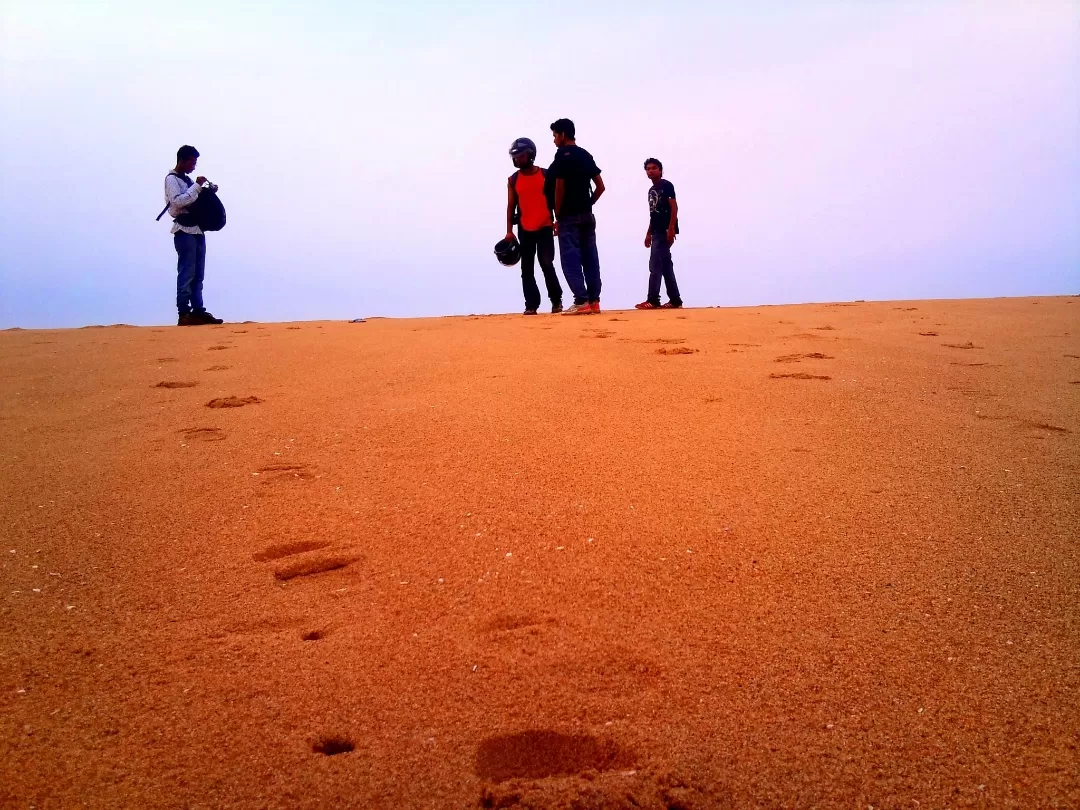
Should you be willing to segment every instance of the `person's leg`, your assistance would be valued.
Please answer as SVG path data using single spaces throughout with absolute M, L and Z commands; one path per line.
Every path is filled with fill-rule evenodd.
M 521 277 L 526 309 L 533 311 L 537 310 L 541 302 L 541 295 L 536 283 L 534 271 L 534 261 L 537 250 L 536 234 L 519 227 L 518 234 L 521 253 Z
M 649 259 L 649 277 L 647 301 L 657 307 L 661 306 L 660 295 L 660 290 L 664 267 L 663 260 L 663 250 L 666 245 L 663 235 L 653 233 Z
M 205 313 L 205 308 L 203 300 L 203 288 L 205 272 L 205 258 L 206 248 L 205 235 L 191 236 L 194 241 L 195 259 L 195 264 L 190 293 L 191 310 L 196 313 Z
M 673 268 L 673 262 L 671 252 L 671 246 L 667 244 L 666 238 L 663 238 L 664 250 L 662 269 L 665 287 L 670 303 L 675 306 L 681 306 L 682 302 Z
M 194 236 L 183 232 L 177 232 L 174 236 L 174 246 L 178 256 L 177 269 L 176 304 L 179 315 L 191 314 L 191 292 L 196 270 L 196 249 Z
M 581 259 L 584 277 L 587 289 L 588 300 L 593 303 L 599 303 L 601 290 L 601 282 L 599 262 L 596 239 L 596 225 L 594 216 L 589 215 L 581 227 Z
M 558 279 L 554 264 L 555 251 L 553 229 L 549 227 L 537 231 L 537 252 L 539 263 L 545 279 L 548 296 L 553 308 L 561 307 L 563 291 Z
M 588 293 L 586 287 L 582 268 L 580 247 L 581 235 L 581 224 L 574 218 L 569 218 L 559 223 L 559 243 L 560 261 L 565 279 L 574 297 L 574 304 L 585 304 L 588 300 Z

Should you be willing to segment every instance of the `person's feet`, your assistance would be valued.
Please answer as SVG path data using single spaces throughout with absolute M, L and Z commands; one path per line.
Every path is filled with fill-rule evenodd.
M 600 305 L 600 301 L 591 302 L 591 306 L 590 306 L 592 314 L 600 314 L 601 312 Z
M 196 318 L 192 313 L 180 313 L 178 316 L 177 326 L 189 326 L 200 325 L 201 321 Z
M 564 315 L 584 315 L 593 314 L 592 306 L 588 301 L 580 304 L 575 303 L 563 312 Z
M 563 312 L 564 310 L 563 306 L 561 302 L 553 302 L 551 310 L 552 314 L 558 314 Z
M 192 316 L 197 319 L 196 323 L 200 324 L 215 325 L 223 324 L 223 320 L 219 318 L 215 318 L 212 314 L 205 310 L 192 312 Z
M 526 308 L 522 314 L 527 316 L 531 315 L 537 315 L 538 313 L 537 308 Z
M 661 308 L 659 304 L 654 303 L 650 301 L 645 301 L 635 305 L 635 308 L 641 310 L 652 310 Z
M 666 309 L 678 309 L 684 307 L 681 301 L 677 303 L 669 301 L 661 306 L 661 308 Z

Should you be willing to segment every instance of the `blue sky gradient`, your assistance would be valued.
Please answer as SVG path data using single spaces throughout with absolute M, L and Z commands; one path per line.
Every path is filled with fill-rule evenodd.
M 647 278 L 645 156 L 659 156 L 678 192 L 682 233 L 674 250 L 675 268 L 688 306 L 844 300 L 1080 293 L 1080 4 L 1063 0 L 951 2 L 589 3 L 571 6 L 494 3 L 209 3 L 165 4 L 8 0 L 0 13 L 0 328 L 174 321 L 175 258 L 166 218 L 157 224 L 163 178 L 182 142 L 201 150 L 199 172 L 220 184 L 230 224 L 208 238 L 206 304 L 227 320 L 278 320 L 516 312 L 523 306 L 518 272 L 497 265 L 491 247 L 502 236 L 509 143 L 520 135 L 535 139 L 544 165 L 554 154 L 547 125 L 558 116 L 576 120 L 580 144 L 594 154 L 609 190 L 596 209 L 606 308 L 628 307 L 644 298 Z

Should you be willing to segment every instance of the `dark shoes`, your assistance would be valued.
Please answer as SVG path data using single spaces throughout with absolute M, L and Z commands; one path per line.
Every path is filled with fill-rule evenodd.
M 551 310 L 552 314 L 557 314 L 563 312 L 563 306 L 561 302 L 553 302 Z
M 211 325 L 218 325 L 223 324 L 223 320 L 215 317 L 206 310 L 187 313 L 180 313 L 178 319 L 178 326 Z
M 537 315 L 538 313 L 536 308 L 526 308 L 523 314 L 527 316 L 532 315 Z

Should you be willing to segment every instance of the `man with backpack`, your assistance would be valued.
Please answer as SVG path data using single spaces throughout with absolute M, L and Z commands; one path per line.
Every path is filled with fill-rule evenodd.
M 544 276 L 552 313 L 562 312 L 562 290 L 554 266 L 554 228 L 551 197 L 547 182 L 547 172 L 535 166 L 536 146 L 529 138 L 518 138 L 511 146 L 509 153 L 517 170 L 508 180 L 507 231 L 506 240 L 514 241 L 513 225 L 517 223 L 521 257 L 522 284 L 525 300 L 525 315 L 536 315 L 542 299 L 534 275 L 534 259 L 538 258 Z
M 595 314 L 600 312 L 601 281 L 596 239 L 596 222 L 592 212 L 593 206 L 604 192 L 605 186 L 591 154 L 576 145 L 574 121 L 562 118 L 550 125 L 557 151 L 555 159 L 548 171 L 555 182 L 554 202 L 561 261 L 564 276 L 574 295 L 574 304 L 563 314 L 570 315 Z
M 177 256 L 177 292 L 178 326 L 221 324 L 223 320 L 215 317 L 205 309 L 202 294 L 205 270 L 205 233 L 188 210 L 203 193 L 212 194 L 217 190 L 201 175 L 193 182 L 188 175 L 196 168 L 199 153 L 193 146 L 185 145 L 178 150 L 176 166 L 165 178 L 164 189 L 168 212 L 174 221 L 171 231 Z

